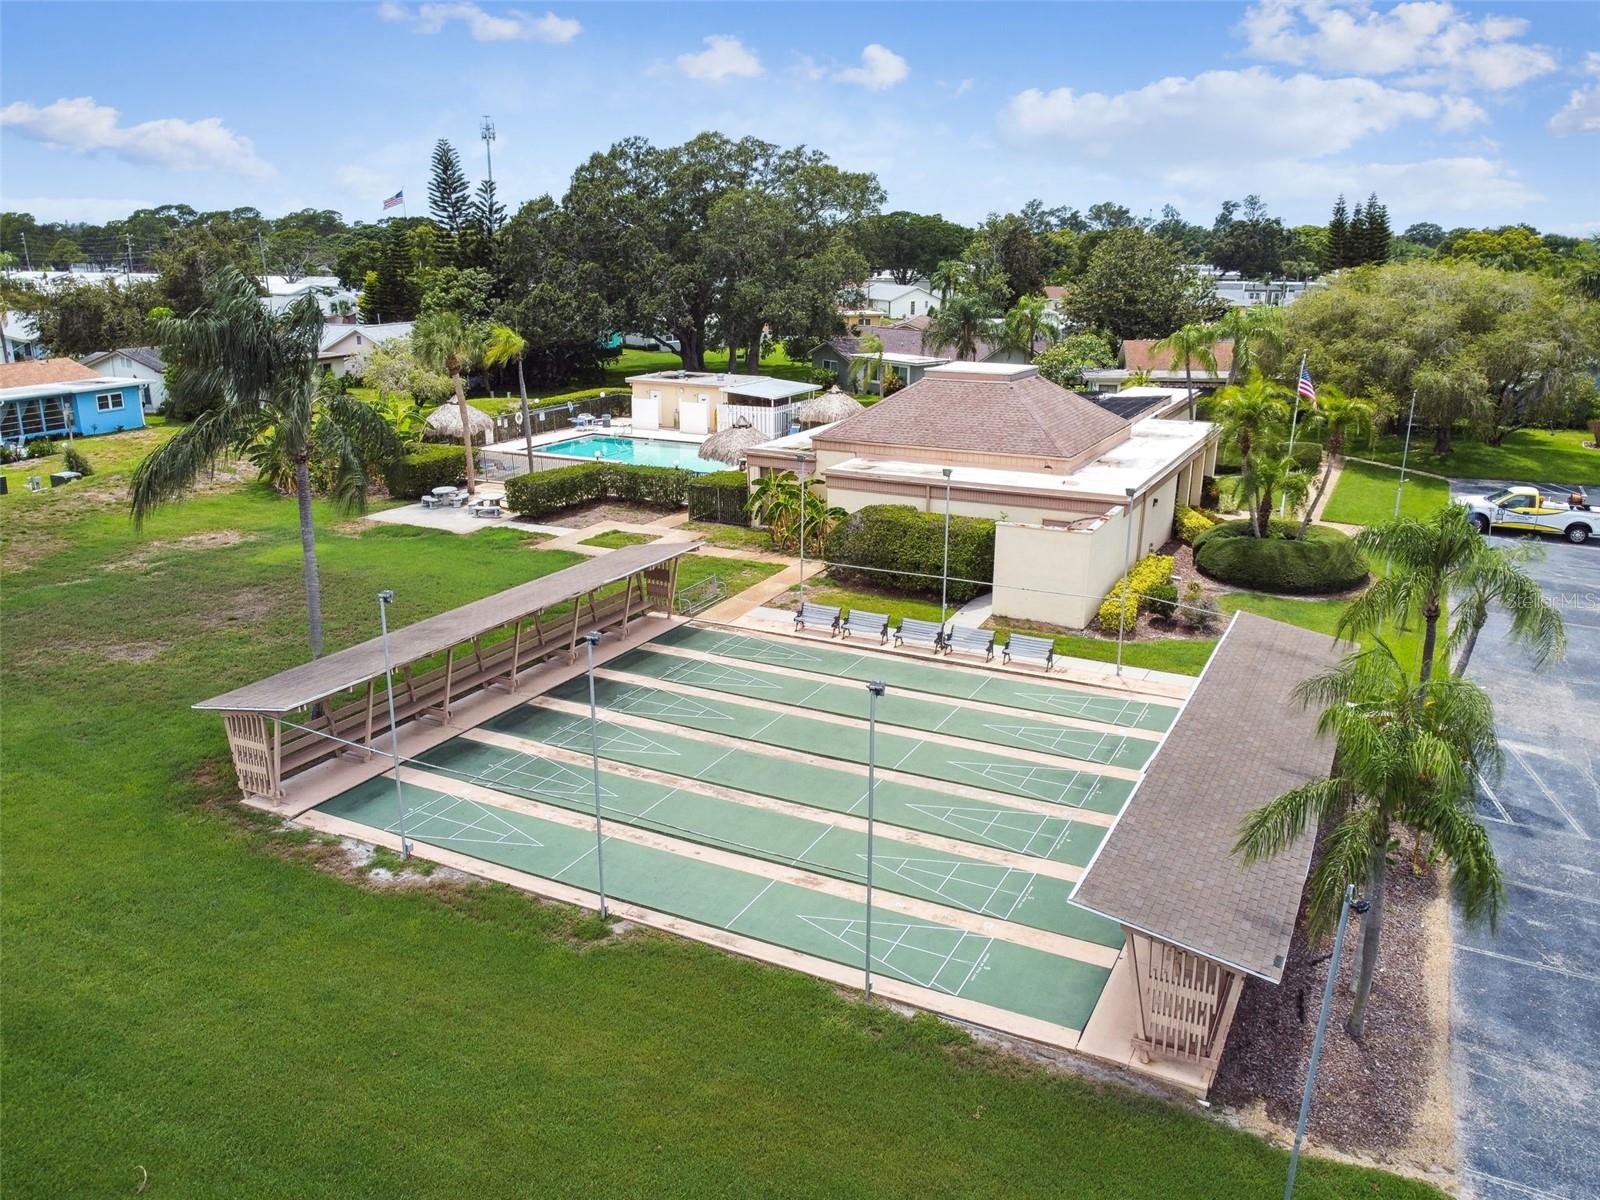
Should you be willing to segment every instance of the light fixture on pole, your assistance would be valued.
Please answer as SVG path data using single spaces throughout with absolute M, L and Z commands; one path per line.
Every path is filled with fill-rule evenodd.
M 944 626 L 946 607 L 949 564 L 949 554 L 951 490 L 951 477 L 954 469 L 944 466 L 942 473 L 945 483 L 945 499 L 943 541 L 943 566 L 941 584 L 941 633 Z
M 1284 1194 L 1286 1200 L 1291 1200 L 1297 1171 L 1298 1161 L 1309 1117 L 1316 1075 L 1330 1014 L 1331 1001 L 1340 964 L 1350 912 L 1365 913 L 1369 907 L 1366 901 L 1353 903 L 1356 888 L 1352 884 L 1347 886 L 1343 900 L 1331 959 L 1305 1082 Z
M 407 815 L 400 772 L 401 764 L 393 684 L 393 670 L 388 637 L 387 618 L 387 607 L 394 602 L 394 591 L 385 588 L 377 594 L 379 605 L 381 638 L 385 667 L 386 693 L 391 742 L 402 861 L 409 861 L 411 848 L 406 829 Z
M 806 479 L 804 471 L 806 462 L 805 456 L 796 454 L 795 458 L 798 493 L 800 533 L 800 579 L 799 584 L 800 604 L 804 605 L 805 584 L 806 520 L 807 498 Z
M 874 681 L 866 684 L 869 696 L 867 778 L 866 892 L 864 952 L 865 995 L 870 1000 L 872 981 L 872 913 L 875 807 L 875 743 L 877 702 L 887 690 L 883 681 Z
M 1122 589 L 1119 595 L 1119 620 L 1116 665 L 1116 675 L 1120 677 L 1122 673 L 1123 646 L 1125 631 L 1129 583 L 1128 575 L 1131 571 L 1133 516 L 1132 511 L 1135 488 L 1125 488 L 1126 501 L 1124 516 L 1126 527 L 1124 563 L 1124 575 L 1122 581 Z
M 598 729 L 595 676 L 594 650 L 601 637 L 600 630 L 590 630 L 579 639 L 587 646 L 587 671 L 590 713 L 590 731 L 593 790 L 593 808 L 595 824 L 599 909 L 602 919 L 608 915 L 603 866 L 603 834 L 601 800 L 601 784 L 598 751 Z

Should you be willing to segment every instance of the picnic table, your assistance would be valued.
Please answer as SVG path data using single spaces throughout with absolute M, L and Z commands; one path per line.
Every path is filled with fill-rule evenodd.
M 454 507 L 464 505 L 469 498 L 466 492 L 457 487 L 449 485 L 432 488 L 430 493 L 423 496 L 421 502 L 425 508 L 435 508 L 441 506 Z

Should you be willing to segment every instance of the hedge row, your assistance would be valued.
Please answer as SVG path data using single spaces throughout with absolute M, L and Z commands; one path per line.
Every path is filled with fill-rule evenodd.
M 384 465 L 383 472 L 387 490 L 392 497 L 415 500 L 439 486 L 461 485 L 465 478 L 465 450 L 458 445 L 426 445 Z
M 1194 544 L 1196 566 L 1206 575 L 1226 583 L 1255 590 L 1287 594 L 1318 594 L 1348 590 L 1367 580 L 1367 566 L 1349 536 L 1326 526 L 1310 526 L 1304 539 L 1298 537 L 1298 524 L 1273 520 L 1269 525 L 1270 537 L 1259 539 L 1252 536 L 1249 520 L 1228 521 L 1203 534 Z
M 1180 541 L 1185 544 L 1192 546 L 1197 538 L 1215 526 L 1218 522 L 1213 517 L 1201 510 L 1180 504 L 1175 507 L 1174 518 L 1175 530 Z
M 1136 621 L 1141 608 L 1145 606 L 1150 591 L 1170 583 L 1174 566 L 1174 557 L 1152 553 L 1137 561 L 1127 574 L 1117 581 L 1099 608 L 1098 618 L 1101 628 L 1108 631 L 1132 625 Z
M 506 481 L 506 500 L 510 508 L 525 518 L 536 518 L 568 507 L 608 499 L 662 508 L 680 508 L 686 505 L 688 488 L 696 477 L 694 472 L 678 469 L 611 463 L 586 463 L 516 476 Z
M 747 527 L 750 519 L 747 507 L 749 496 L 749 481 L 744 471 L 729 470 L 700 475 L 689 485 L 687 499 L 691 519 L 695 520 Z
M 936 513 L 923 513 L 903 505 L 872 505 L 846 516 L 828 535 L 824 549 L 832 577 L 910 594 L 939 596 L 944 559 L 944 516 Z M 952 517 L 950 521 L 948 598 L 961 604 L 977 596 L 992 579 L 996 523 L 981 518 Z

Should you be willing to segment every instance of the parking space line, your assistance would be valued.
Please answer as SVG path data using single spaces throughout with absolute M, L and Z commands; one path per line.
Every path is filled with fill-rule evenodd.
M 1528 763 L 1516 747 L 1508 742 L 1501 742 L 1512 756 L 1534 781 L 1544 795 L 1580 837 L 1589 839 L 1589 834 L 1577 821 Z
M 1460 945 L 1460 950 L 1514 964 L 1526 966 L 1593 983 L 1600 984 L 1600 976 L 1533 960 L 1468 945 Z

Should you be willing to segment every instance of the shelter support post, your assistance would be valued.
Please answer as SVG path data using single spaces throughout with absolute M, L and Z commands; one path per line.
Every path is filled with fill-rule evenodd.
M 1142 1063 L 1157 1058 L 1202 1064 L 1208 1078 L 1217 1066 L 1243 983 L 1238 972 L 1222 964 L 1185 949 L 1124 927 L 1137 989 L 1138 1021 L 1132 1047 Z

